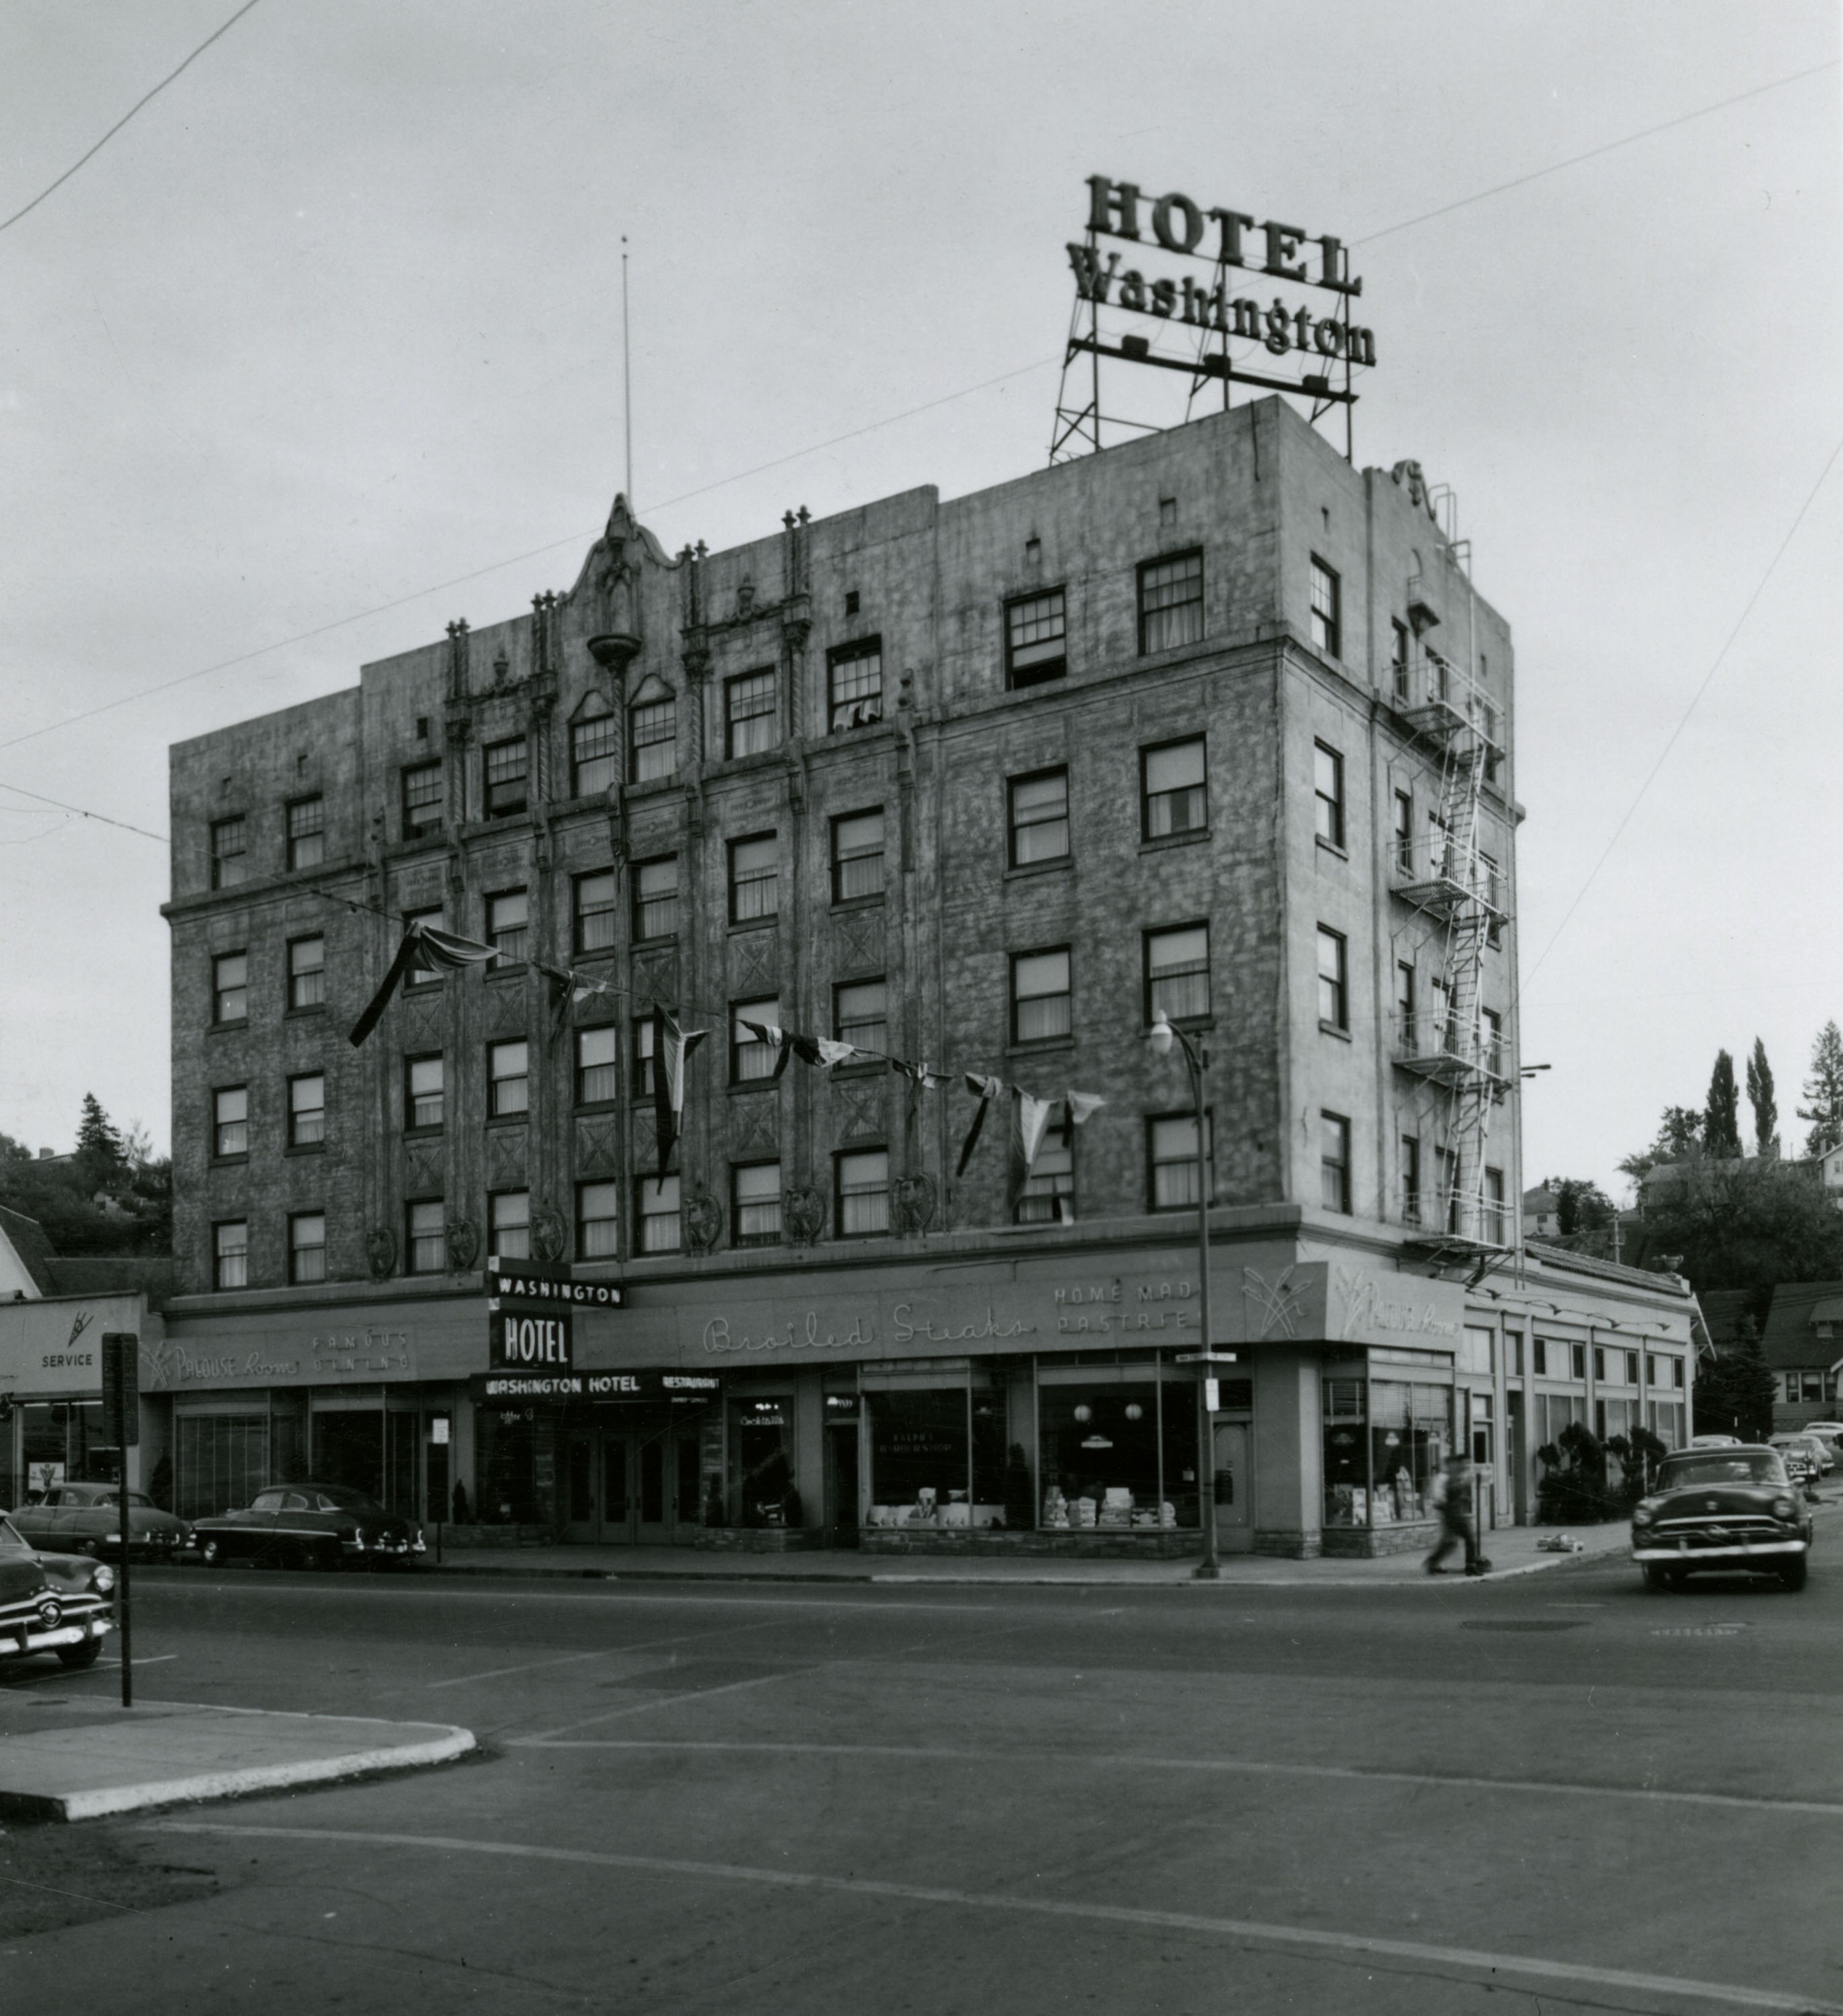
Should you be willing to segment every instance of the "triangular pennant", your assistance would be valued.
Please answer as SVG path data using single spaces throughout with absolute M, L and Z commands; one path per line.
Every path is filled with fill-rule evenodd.
M 1077 1126 L 1084 1125 L 1092 1114 L 1107 1103 L 1106 1100 L 1100 1096 L 1071 1090 L 1065 1094 L 1071 1121 Z
M 1024 1174 L 1028 1177 L 1038 1154 L 1052 1113 L 1058 1102 L 1054 1100 L 1039 1100 L 1019 1089 L 1017 1092 L 1017 1120 L 1022 1152 Z
M 850 1043 L 820 1037 L 813 1039 L 819 1061 L 827 1067 L 833 1067 L 866 1056 Z
M 653 1013 L 653 1069 L 654 1108 L 658 1149 L 657 1167 L 657 1180 L 664 1183 L 672 1147 L 678 1137 L 685 1099 L 685 1060 L 708 1032 L 705 1030 L 682 1031 L 675 1019 L 662 1005 L 656 1005 Z

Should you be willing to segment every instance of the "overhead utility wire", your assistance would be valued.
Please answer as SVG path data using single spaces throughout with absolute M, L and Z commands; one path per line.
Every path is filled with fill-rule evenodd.
M 121 820 L 59 801 L 10 783 L 0 783 L 1 788 L 81 818 L 128 830 L 156 841 L 163 845 L 169 844 L 169 836 L 157 833 Z
M 1517 990 L 1519 996 L 1544 963 L 1607 862 L 1682 735 L 1769 582 L 1843 450 L 1843 440 L 1839 440 L 1798 509 L 1791 525 L 1715 657 L 1607 844 L 1540 955 L 1524 974 Z
M 85 154 L 19 211 L 0 222 L 0 231 L 5 231 L 30 214 L 98 154 L 150 101 L 173 82 L 205 51 L 257 4 L 257 0 L 246 0 L 246 3 L 191 52 L 175 69 L 146 93 Z

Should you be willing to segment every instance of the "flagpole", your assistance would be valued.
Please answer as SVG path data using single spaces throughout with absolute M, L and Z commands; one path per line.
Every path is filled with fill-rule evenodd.
M 628 241 L 625 235 L 621 238 L 622 330 L 625 491 L 630 517 L 635 513 L 632 451 L 631 349 L 629 336 Z

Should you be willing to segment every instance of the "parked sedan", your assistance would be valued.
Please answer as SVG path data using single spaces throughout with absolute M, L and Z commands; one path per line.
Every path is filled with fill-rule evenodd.
M 1835 1456 L 1831 1449 L 1821 1437 L 1806 1430 L 1782 1432 L 1770 1438 L 1769 1445 L 1789 1456 L 1794 1450 L 1802 1449 L 1808 1455 L 1816 1473 L 1820 1476 L 1828 1475 L 1835 1466 Z
M 106 1633 L 113 1628 L 110 1604 L 115 1579 L 114 1569 L 83 1556 L 45 1553 L 32 1548 L 7 1517 L 0 1514 L 0 1659 L 12 1659 L 51 1651 L 67 1667 L 84 1669 L 95 1663 Z
M 110 1483 L 62 1483 L 52 1487 L 38 1503 L 21 1507 L 13 1515 L 16 1525 L 31 1545 L 60 1553 L 119 1555 L 121 1550 L 120 1489 Z M 190 1532 L 185 1522 L 155 1507 L 145 1492 L 129 1492 L 129 1542 L 131 1554 L 160 1560 L 172 1560 L 188 1543 Z
M 1794 1591 L 1805 1586 L 1813 1525 L 1778 1449 L 1761 1445 L 1744 1445 L 1725 1450 L 1684 1450 L 1667 1457 L 1660 1467 L 1654 1489 L 1633 1510 L 1631 1550 L 1649 1589 L 1676 1587 L 1692 1571 L 1711 1570 L 1772 1574 Z
M 422 1532 L 362 1492 L 340 1485 L 308 1481 L 271 1487 L 257 1494 L 248 1508 L 196 1521 L 193 1526 L 193 1546 L 207 1567 L 239 1560 L 277 1566 L 336 1568 L 346 1563 L 401 1563 L 422 1553 L 426 1547 Z

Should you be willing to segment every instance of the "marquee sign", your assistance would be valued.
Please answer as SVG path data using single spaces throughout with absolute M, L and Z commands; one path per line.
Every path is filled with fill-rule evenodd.
M 1137 185 L 1096 175 L 1088 178 L 1089 202 L 1085 240 L 1067 246 L 1075 279 L 1078 319 L 1085 304 L 1088 333 L 1070 336 L 1069 357 L 1082 352 L 1190 373 L 1194 380 L 1211 378 L 1307 394 L 1319 403 L 1353 405 L 1351 373 L 1377 362 L 1373 331 L 1352 320 L 1351 304 L 1362 293 L 1362 280 L 1351 274 L 1348 250 L 1338 236 L 1218 206 L 1206 208 L 1179 191 L 1148 199 Z M 1100 319 L 1103 308 L 1197 333 L 1182 355 L 1155 351 L 1151 336 L 1129 330 L 1106 341 Z M 1201 283 L 1191 275 L 1149 272 L 1136 262 L 1136 247 L 1211 263 L 1214 276 Z M 1292 355 L 1303 367 L 1294 378 L 1250 371 L 1231 358 L 1230 344 L 1254 344 L 1276 361 Z M 1233 291 L 1242 274 L 1292 288 L 1316 288 L 1332 298 L 1317 304 L 1277 291 L 1269 299 Z M 1103 239 L 1124 240 L 1128 250 L 1102 250 Z
M 497 1311 L 504 1305 L 521 1309 L 566 1306 L 612 1309 L 625 1306 L 625 1289 L 620 1283 L 576 1281 L 568 1265 L 548 1264 L 524 1258 L 502 1259 L 495 1255 L 488 1259 L 484 1285 L 489 1311 Z

